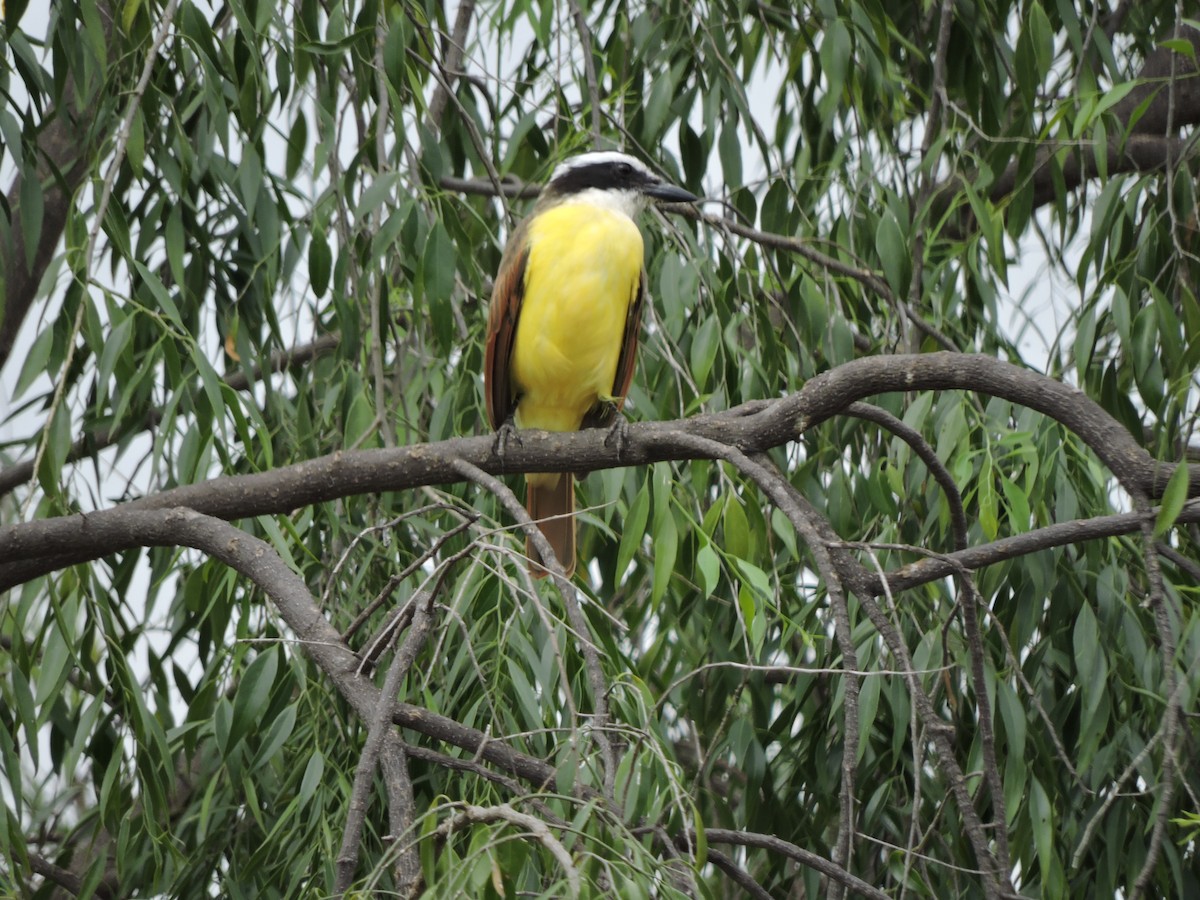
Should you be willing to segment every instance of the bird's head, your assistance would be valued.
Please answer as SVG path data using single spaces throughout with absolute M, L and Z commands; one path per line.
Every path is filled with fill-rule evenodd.
M 613 151 L 595 151 L 571 157 L 556 167 L 539 200 L 539 206 L 554 205 L 571 200 L 581 200 L 617 210 L 632 218 L 651 200 L 666 202 L 696 202 L 699 198 L 687 191 L 663 181 L 638 159 L 624 153 Z

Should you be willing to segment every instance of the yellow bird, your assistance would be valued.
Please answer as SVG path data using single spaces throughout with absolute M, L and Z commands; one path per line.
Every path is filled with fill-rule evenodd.
M 699 198 L 658 178 L 639 160 L 620 152 L 590 152 L 571 158 L 557 167 L 540 195 L 532 215 L 519 224 L 506 245 L 491 297 L 484 374 L 488 416 L 493 429 L 512 421 L 517 428 L 568 431 L 611 425 L 620 411 L 632 380 L 645 287 L 644 247 L 635 217 L 650 199 L 669 202 L 696 202 Z M 568 473 L 527 473 L 527 508 L 569 576 L 575 569 L 574 477 Z M 539 555 L 527 540 L 531 573 L 545 576 Z

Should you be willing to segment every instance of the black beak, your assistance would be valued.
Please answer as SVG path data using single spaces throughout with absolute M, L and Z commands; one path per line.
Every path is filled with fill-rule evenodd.
M 696 203 L 700 198 L 685 190 L 670 184 L 660 182 L 656 184 L 647 185 L 641 189 L 644 194 L 659 201 L 677 203 Z

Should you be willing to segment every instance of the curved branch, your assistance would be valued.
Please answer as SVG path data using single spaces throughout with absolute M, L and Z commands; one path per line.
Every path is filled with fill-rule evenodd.
M 559 840 L 553 835 L 545 822 L 538 818 L 516 810 L 509 804 L 503 803 L 495 806 L 483 807 L 467 804 L 455 804 L 459 812 L 438 826 L 434 834 L 443 838 L 455 831 L 476 823 L 487 824 L 502 822 L 527 831 L 530 836 L 541 843 L 545 849 L 551 853 L 562 868 L 572 897 L 579 897 L 582 886 L 581 877 L 573 862 L 570 854 Z
M 721 413 L 668 422 L 630 424 L 621 447 L 611 445 L 603 428 L 569 433 L 523 432 L 521 443 L 512 442 L 500 459 L 491 436 L 468 437 L 409 447 L 342 452 L 266 472 L 221 478 L 177 488 L 98 512 L 35 521 L 0 528 L 0 591 L 62 567 L 144 544 L 124 534 L 119 517 L 123 511 L 186 507 L 207 515 L 228 519 L 289 512 L 299 507 L 344 497 L 460 481 L 464 463 L 493 475 L 534 471 L 577 472 L 691 458 L 712 458 L 720 454 L 696 450 L 682 451 L 677 443 L 680 433 L 704 438 L 751 453 L 787 443 L 863 398 L 877 393 L 961 389 L 996 396 L 1044 413 L 1077 434 L 1131 494 L 1160 495 L 1176 465 L 1155 461 L 1116 420 L 1082 392 L 1047 377 L 987 356 L 939 352 L 919 355 L 871 357 L 856 360 L 811 379 L 800 392 L 773 402 L 758 401 Z M 1200 466 L 1191 471 L 1189 493 L 1200 493 Z
M 1200 29 L 1180 21 L 1171 25 L 1172 32 L 1166 36 L 1192 44 L 1192 53 L 1180 52 L 1172 45 L 1161 44 L 1147 56 L 1136 78 L 1138 82 L 1128 94 L 1112 107 L 1112 113 L 1117 120 L 1127 125 L 1132 133 L 1162 135 L 1185 126 L 1200 123 L 1200 76 L 1195 55 L 1200 46 Z M 1175 96 L 1176 109 L 1173 115 L 1170 108 L 1172 92 Z M 1140 107 L 1144 107 L 1136 122 L 1130 121 Z
M 1140 530 L 1144 514 L 1132 512 L 1057 523 L 954 553 L 926 558 L 901 567 L 886 574 L 887 586 L 894 592 L 906 590 L 953 575 L 960 568 L 974 570 L 1045 549 L 1130 534 Z M 1200 523 L 1200 503 L 1192 501 L 1185 506 L 1176 520 L 1178 524 Z M 868 580 L 863 586 L 870 595 L 883 594 L 883 581 L 876 575 L 868 574 Z
M 705 839 L 712 843 L 720 843 L 762 849 L 781 854 L 807 867 L 818 871 L 863 896 L 877 900 L 888 900 L 887 894 L 824 858 L 796 845 L 772 835 L 719 828 L 709 828 L 704 831 Z M 696 832 L 688 832 L 693 841 L 697 839 Z
M 59 866 L 47 859 L 35 853 L 29 853 L 28 857 L 31 871 L 63 889 L 72 895 L 76 896 L 82 893 L 83 879 L 70 871 Z M 106 897 L 114 896 L 111 890 L 112 885 L 102 884 L 101 889 L 97 890 L 97 896 Z
M 857 402 L 846 408 L 848 414 L 876 424 L 905 442 L 925 464 L 931 475 L 942 489 L 949 507 L 956 551 L 966 549 L 968 538 L 968 525 L 964 506 L 957 484 L 928 441 L 917 431 L 892 414 L 881 408 L 867 403 Z
M 358 672 L 360 658 L 352 652 L 321 612 L 304 582 L 288 567 L 269 544 L 221 520 L 188 509 L 138 510 L 122 508 L 105 528 L 117 528 L 141 546 L 184 546 L 199 550 L 230 566 L 262 588 L 274 603 L 285 621 L 306 651 L 360 716 L 369 721 L 381 694 L 370 678 Z M 541 760 L 515 750 L 487 734 L 412 704 L 398 701 L 392 711 L 392 723 L 465 750 L 531 784 L 536 790 L 555 783 L 558 769 Z M 599 792 L 579 785 L 574 793 L 583 799 L 599 799 Z

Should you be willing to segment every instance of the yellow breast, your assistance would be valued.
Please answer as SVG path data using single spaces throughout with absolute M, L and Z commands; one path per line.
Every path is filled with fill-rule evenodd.
M 643 262 L 643 241 L 635 222 L 620 212 L 584 202 L 568 202 L 539 213 L 528 225 L 529 256 L 526 267 L 524 296 L 514 342 L 510 373 L 520 398 L 514 418 L 518 427 L 563 431 L 579 429 L 585 414 L 599 399 L 611 399 L 629 308 L 638 290 Z

